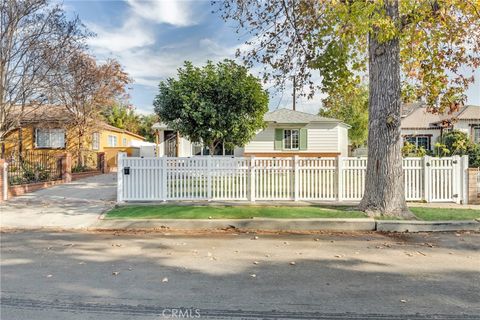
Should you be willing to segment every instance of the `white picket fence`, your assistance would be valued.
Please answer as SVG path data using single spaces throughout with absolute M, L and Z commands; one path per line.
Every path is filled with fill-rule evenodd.
M 118 201 L 216 200 L 308 200 L 331 201 L 359 201 L 363 195 L 367 162 L 367 158 L 302 158 L 297 156 L 289 158 L 226 157 L 150 158 L 127 157 L 120 153 L 118 161 L 118 188 L 117 197 Z M 403 160 L 406 199 L 411 201 L 446 202 L 466 203 L 468 156 L 444 158 L 407 158 Z

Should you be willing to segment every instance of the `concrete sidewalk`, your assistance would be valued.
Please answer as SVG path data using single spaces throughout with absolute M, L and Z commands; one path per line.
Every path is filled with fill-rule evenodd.
M 116 197 L 116 174 L 106 174 L 87 178 L 26 194 L 12 199 L 0 205 L 0 226 L 3 228 L 20 228 L 25 229 L 48 228 L 74 229 L 81 228 L 86 228 L 96 223 L 100 215 L 106 210 L 114 206 Z

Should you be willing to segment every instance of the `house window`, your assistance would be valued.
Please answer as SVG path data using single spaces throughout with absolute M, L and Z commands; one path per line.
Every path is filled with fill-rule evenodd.
M 98 132 L 94 132 L 92 135 L 92 150 L 99 150 L 100 140 L 100 134 Z
M 283 148 L 286 150 L 298 150 L 299 148 L 299 129 L 284 129 L 283 142 Z
M 431 150 L 431 136 L 419 135 L 415 135 L 417 136 L 405 136 L 404 140 L 414 145 L 418 148 L 422 147 L 426 150 Z
M 127 138 L 123 137 L 125 138 L 122 138 L 122 146 L 127 146 Z
M 478 127 L 473 127 L 473 142 L 476 143 L 480 143 L 480 126 L 476 126 Z
M 65 133 L 66 135 L 65 129 L 40 128 L 39 128 L 35 128 L 35 144 L 36 148 L 65 148 Z
M 113 135 L 109 135 L 108 138 L 108 146 L 111 147 L 117 147 L 117 136 Z

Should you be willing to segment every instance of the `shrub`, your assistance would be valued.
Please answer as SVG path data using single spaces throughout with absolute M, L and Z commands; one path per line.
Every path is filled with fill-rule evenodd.
M 450 155 L 448 156 L 460 155 L 458 156 L 469 155 L 469 167 L 480 167 L 480 148 L 479 144 L 475 144 L 468 138 L 467 134 L 461 131 L 457 130 L 453 130 L 443 135 L 439 142 L 434 146 L 436 147 L 435 154 L 439 156 L 443 156 Z
M 402 155 L 405 157 L 422 157 L 428 154 L 425 148 L 423 147 L 418 147 L 415 145 L 407 141 L 404 144 L 403 148 L 402 146 Z

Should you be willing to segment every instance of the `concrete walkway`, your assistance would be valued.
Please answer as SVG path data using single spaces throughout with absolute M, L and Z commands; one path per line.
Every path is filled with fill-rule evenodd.
M 3 228 L 62 228 L 69 229 L 86 228 L 96 223 L 101 213 L 114 206 L 116 197 L 116 174 L 106 174 L 87 178 L 26 194 L 12 199 L 0 205 L 0 226 Z

